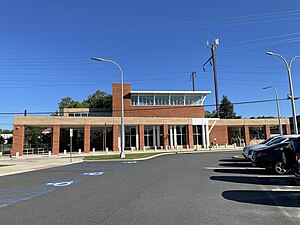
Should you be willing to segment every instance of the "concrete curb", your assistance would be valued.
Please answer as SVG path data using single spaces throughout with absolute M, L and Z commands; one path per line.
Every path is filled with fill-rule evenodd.
M 217 150 L 202 150 L 184 151 L 180 152 L 180 150 L 178 151 L 166 152 L 162 152 L 159 154 L 151 156 L 145 158 L 131 159 L 108 159 L 100 160 L 102 159 L 88 160 L 84 160 L 83 158 L 83 162 L 90 162 L 88 161 L 95 162 L 97 161 L 102 162 L 115 162 L 134 161 L 142 161 L 151 159 L 162 156 L 166 155 L 183 154 L 200 154 L 204 153 L 223 152 L 229 152 L 238 151 L 242 149 L 220 149 Z M 97 156 L 96 154 L 95 156 Z

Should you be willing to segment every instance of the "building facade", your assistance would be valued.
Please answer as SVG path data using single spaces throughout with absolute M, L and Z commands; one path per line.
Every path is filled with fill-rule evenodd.
M 170 149 L 178 149 L 187 148 L 191 149 L 200 148 L 207 148 L 214 144 L 223 145 L 235 144 L 240 145 L 244 144 L 248 145 L 254 140 L 267 138 L 278 133 L 278 119 L 227 119 L 205 118 L 204 103 L 205 99 L 210 92 L 208 91 L 131 91 L 130 84 L 124 84 L 124 90 L 125 142 L 125 150 Z M 96 150 L 102 150 L 107 149 L 113 151 L 119 151 L 121 138 L 121 84 L 112 84 L 112 110 L 82 109 L 64 109 L 63 115 L 59 116 L 15 116 L 14 124 L 13 154 L 19 153 L 19 155 L 23 155 L 24 145 L 26 149 L 26 127 L 31 126 L 35 126 L 47 128 L 52 130 L 51 149 L 53 154 L 57 154 L 65 150 L 69 151 L 69 130 L 74 129 L 74 150 L 80 149 L 86 153 Z M 290 133 L 290 124 L 288 119 L 281 119 L 285 133 Z

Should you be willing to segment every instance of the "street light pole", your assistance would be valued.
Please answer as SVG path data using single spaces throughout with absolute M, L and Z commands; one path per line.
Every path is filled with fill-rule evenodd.
M 286 66 L 288 73 L 289 82 L 290 94 L 292 108 L 293 122 L 294 133 L 297 134 L 298 134 L 298 129 L 296 113 L 294 98 L 293 87 L 291 73 L 291 66 L 294 59 L 299 58 L 300 58 L 300 56 L 296 56 L 288 63 L 286 59 L 282 56 L 280 54 L 271 52 L 268 52 L 265 54 L 277 56 L 281 58 L 284 62 Z
M 281 123 L 280 108 L 278 98 L 278 94 L 277 89 L 273 86 L 267 86 L 269 87 L 265 87 L 262 89 L 267 89 L 272 88 L 275 92 L 276 99 L 277 111 L 278 119 L 279 127 L 280 135 L 283 135 L 283 132 Z
M 119 64 L 112 60 L 105 59 L 101 58 L 93 57 L 90 59 L 98 61 L 113 63 L 114 64 L 119 68 L 121 76 L 121 149 L 120 158 L 125 158 L 124 145 L 125 141 L 125 137 L 124 120 L 124 99 L 123 80 L 123 72 Z

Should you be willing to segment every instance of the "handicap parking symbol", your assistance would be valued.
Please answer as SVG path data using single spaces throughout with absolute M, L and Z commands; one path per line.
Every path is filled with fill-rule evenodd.
M 86 173 L 83 173 L 82 176 L 100 176 L 104 174 L 106 172 L 90 172 Z
M 78 183 L 79 181 L 68 180 L 66 181 L 60 181 L 50 182 L 42 185 L 42 186 L 46 186 L 61 187 L 65 187 L 75 183 Z

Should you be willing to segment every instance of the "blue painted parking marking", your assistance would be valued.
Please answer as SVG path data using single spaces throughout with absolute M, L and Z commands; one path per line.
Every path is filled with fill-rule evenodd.
M 41 195 L 47 193 L 51 191 L 49 190 L 25 190 L 13 188 L 0 188 L 0 207 L 3 207 L 12 204 L 27 200 Z
M 82 176 L 100 176 L 106 173 L 104 172 L 86 172 L 88 173 L 83 173 Z
M 45 184 L 41 185 L 42 186 L 47 186 L 60 187 L 64 187 L 68 186 L 72 184 L 78 183 L 80 181 L 76 180 L 75 181 L 73 180 L 61 180 L 59 181 L 49 182 Z

